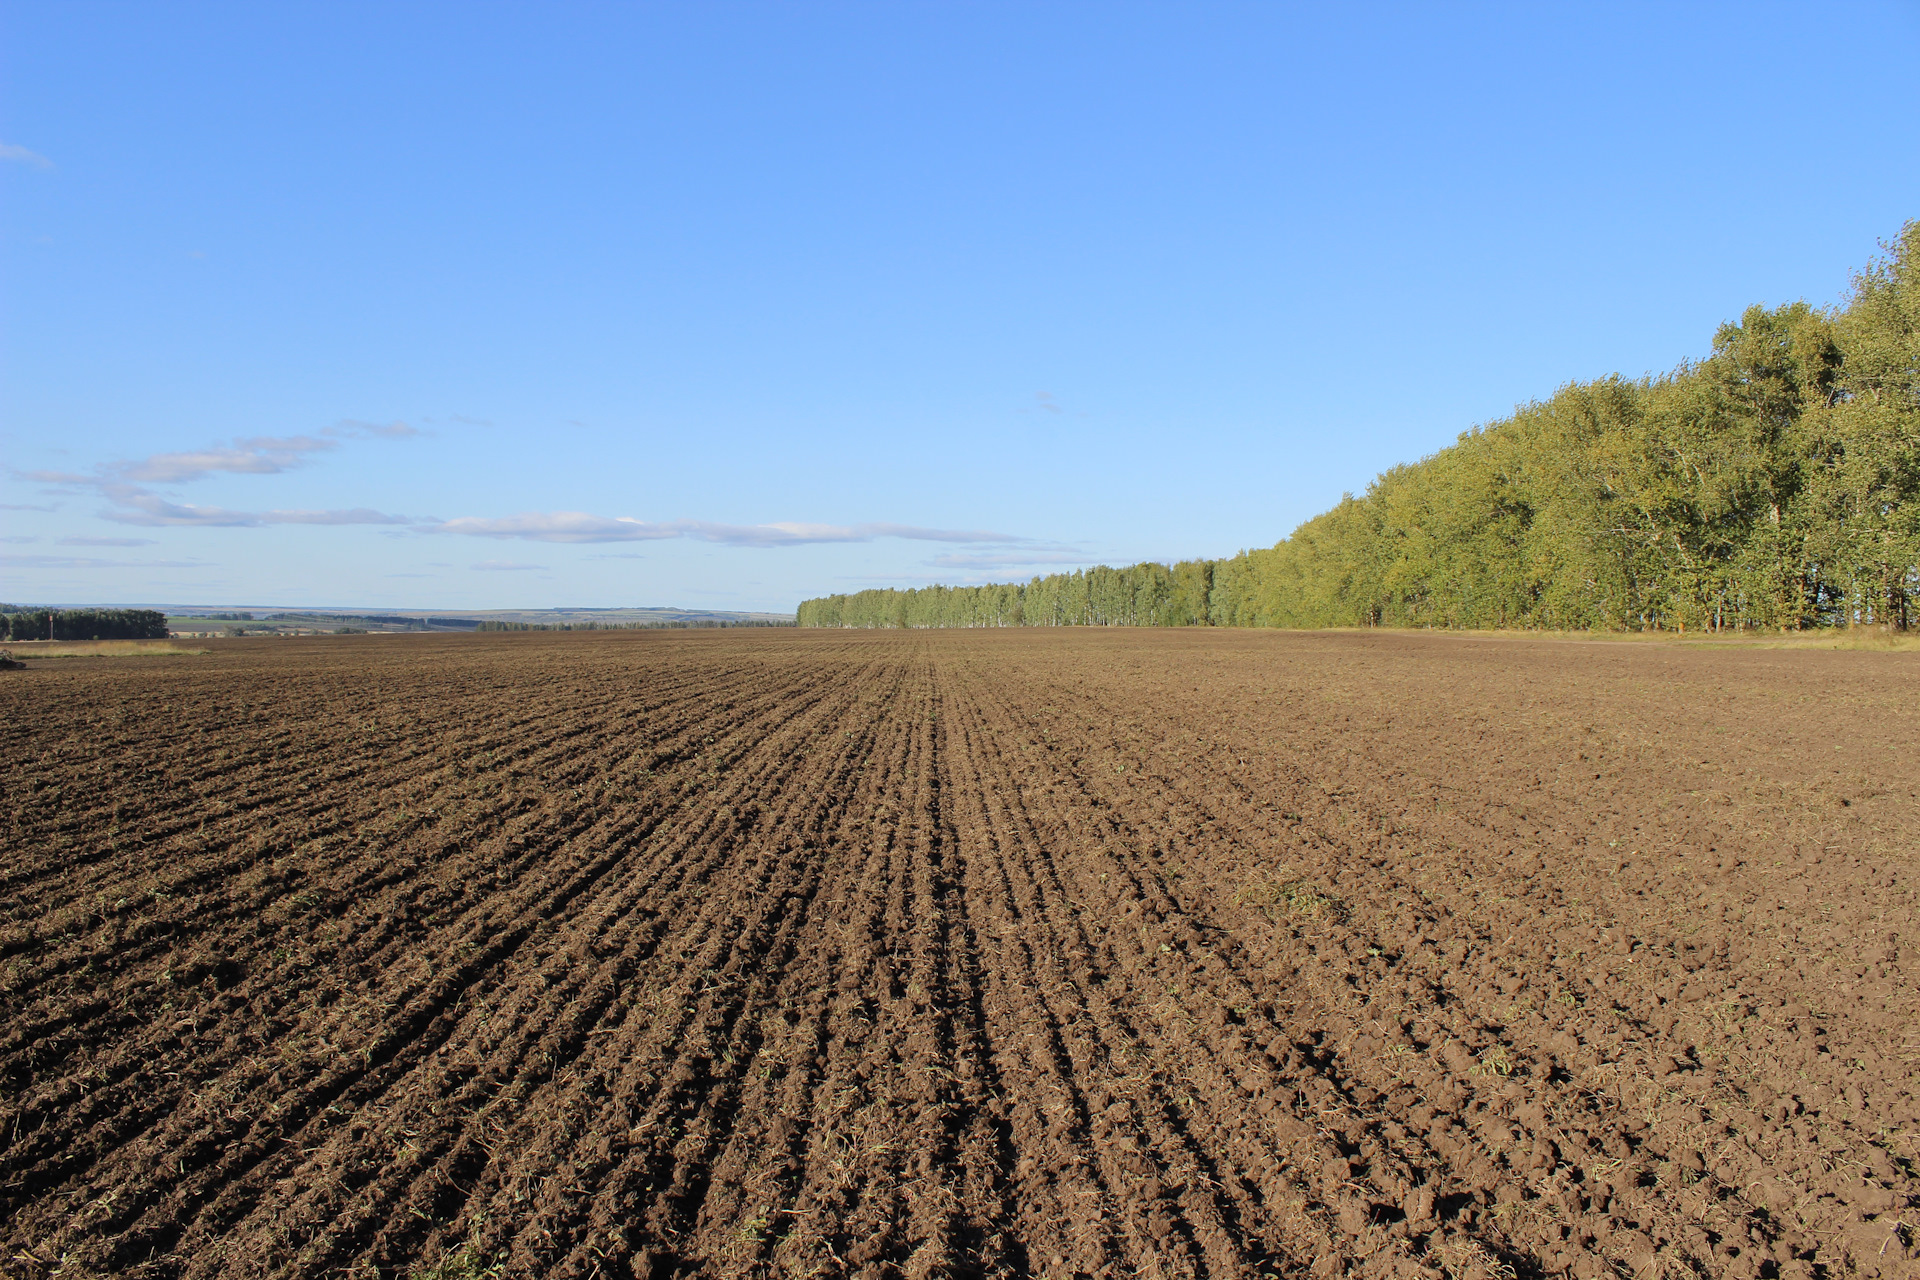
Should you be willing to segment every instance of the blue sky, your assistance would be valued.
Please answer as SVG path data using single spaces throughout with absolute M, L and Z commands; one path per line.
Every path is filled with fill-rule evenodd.
M 1208 4 L 86 4 L 0 4 L 0 598 L 16 601 L 519 607 L 640 604 L 787 609 L 801 597 L 873 585 L 1002 580 L 1084 563 L 1215 555 L 1270 543 L 1393 463 L 1419 457 L 1571 379 L 1658 371 L 1706 351 L 1714 326 L 1754 302 L 1831 301 L 1920 204 L 1920 5 L 1303 6 Z

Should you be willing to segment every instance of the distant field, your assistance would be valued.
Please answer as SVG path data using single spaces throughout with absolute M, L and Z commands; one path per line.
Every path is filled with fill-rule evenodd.
M 1259 631 L 836 632 L 783 630 L 221 640 L 194 663 L 42 663 L 0 679 L 0 722 L 13 730 L 0 884 L 0 1270 L 11 1276 L 1245 1276 L 1909 1276 L 1920 1143 L 1915 915 L 1920 778 L 1912 661 L 1902 654 Z
M 169 640 L 103 640 L 99 641 L 10 641 L 1 646 L 10 649 L 16 659 L 67 657 L 172 656 L 204 654 L 210 651 L 203 647 L 193 647 Z

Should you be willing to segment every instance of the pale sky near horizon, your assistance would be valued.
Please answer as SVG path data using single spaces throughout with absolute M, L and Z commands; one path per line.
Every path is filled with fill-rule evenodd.
M 652 605 L 788 610 L 803 597 L 864 587 L 1014 579 L 1085 564 L 1222 555 L 1272 542 L 1394 463 L 1416 459 L 1572 379 L 1662 371 L 1708 350 L 1714 328 L 1753 302 L 1832 302 L 1920 204 L 1920 5 L 1288 6 L 1273 4 L 105 4 L 1 2 L 0 34 L 0 599 L 23 603 L 165 603 L 455 608 Z

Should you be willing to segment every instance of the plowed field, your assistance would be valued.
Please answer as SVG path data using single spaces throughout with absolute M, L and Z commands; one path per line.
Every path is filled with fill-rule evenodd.
M 0 1266 L 8 1276 L 1395 1275 L 1911 1276 L 1916 1270 L 1916 820 L 1920 806 L 1913 657 L 1606 643 L 1206 632 L 844 633 L 774 631 L 234 640 L 201 657 L 51 660 L 0 677 L 7 757 L 0 907 Z

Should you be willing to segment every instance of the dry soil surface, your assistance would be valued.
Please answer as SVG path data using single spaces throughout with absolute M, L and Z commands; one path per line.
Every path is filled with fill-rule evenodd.
M 1920 791 L 1914 656 L 1615 643 L 1237 632 L 759 632 L 232 640 L 201 657 L 49 660 L 0 677 L 8 762 L 0 874 L 0 1271 L 12 1276 L 527 1275 L 1805 1276 L 1916 1275 L 1916 828 Z

